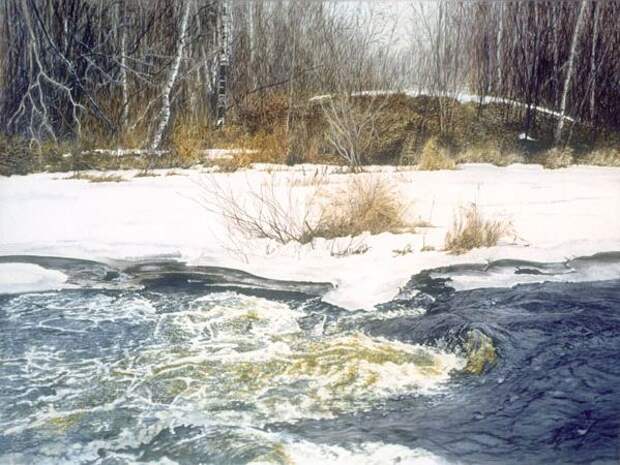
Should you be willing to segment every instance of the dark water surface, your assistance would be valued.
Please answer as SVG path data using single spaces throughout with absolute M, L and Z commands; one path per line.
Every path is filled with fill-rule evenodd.
M 445 269 L 417 274 L 394 301 L 379 306 L 375 312 L 348 312 L 320 301 L 330 285 L 266 280 L 237 271 L 164 262 L 117 267 L 77 260 L 5 256 L 0 261 L 33 263 L 67 273 L 72 290 L 0 296 L 0 464 L 268 464 L 565 464 L 620 464 L 620 280 L 531 283 L 512 287 L 455 291 L 449 278 L 455 274 L 480 273 L 548 274 L 550 280 L 567 272 L 565 266 L 501 262 L 486 269 Z M 574 266 L 594 265 L 603 270 L 618 264 L 617 254 L 579 260 Z

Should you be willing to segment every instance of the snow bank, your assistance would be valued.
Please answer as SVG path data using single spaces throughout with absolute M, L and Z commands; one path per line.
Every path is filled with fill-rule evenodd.
M 230 267 L 273 279 L 331 282 L 338 286 L 325 297 L 327 301 L 348 308 L 372 308 L 375 304 L 392 299 L 412 275 L 424 269 L 458 263 L 484 263 L 504 258 L 548 262 L 558 262 L 603 251 L 620 251 L 620 169 L 579 166 L 557 170 L 545 170 L 535 165 L 514 165 L 504 168 L 487 165 L 466 165 L 455 171 L 424 172 L 392 167 L 369 167 L 366 174 L 355 176 L 382 176 L 396 187 L 410 206 L 410 219 L 428 221 L 433 227 L 418 228 L 415 234 L 385 234 L 333 241 L 319 240 L 304 246 L 292 243 L 283 246 L 263 238 L 233 242 L 220 215 L 204 207 L 203 201 L 210 196 L 204 186 L 214 182 L 231 190 L 238 199 L 250 198 L 263 183 L 275 186 L 274 192 L 285 201 L 311 191 L 314 181 L 320 177 L 327 186 L 337 186 L 347 182 L 350 176 L 337 168 L 306 165 L 291 167 L 260 165 L 253 169 L 229 173 L 215 173 L 204 170 L 174 170 L 181 175 L 137 178 L 121 183 L 90 183 L 86 181 L 64 179 L 68 175 L 42 174 L 0 179 L 0 255 L 24 254 L 51 255 L 107 261 L 161 256 L 174 257 L 196 264 Z M 461 256 L 452 256 L 442 252 L 444 238 L 459 207 L 476 201 L 483 214 L 511 221 L 517 234 L 496 247 L 476 250 Z M 352 243 L 368 245 L 368 252 L 362 255 L 337 256 Z M 18 288 L 8 283 L 5 272 L 0 280 L 5 288 Z
M 452 97 L 462 104 L 469 103 L 479 103 L 483 105 L 494 103 L 498 103 L 521 108 L 527 108 L 527 105 L 521 102 L 509 99 L 493 96 L 481 96 L 469 93 L 465 91 L 449 92 L 440 93 L 435 90 L 420 88 L 412 88 L 400 91 L 388 90 L 371 90 L 367 91 L 353 92 L 351 96 L 373 96 L 371 97 L 393 95 L 401 93 L 411 97 L 426 96 L 431 96 L 435 97 L 439 96 Z M 561 113 L 545 107 L 539 106 L 531 106 L 536 112 L 543 113 L 558 118 L 562 117 Z M 332 98 L 331 94 L 317 95 L 309 99 L 310 102 L 320 102 Z M 576 119 L 564 114 L 563 119 L 573 123 Z
M 58 271 L 46 269 L 37 265 L 18 263 L 0 263 L 0 294 L 32 292 L 38 292 L 58 289 L 65 283 L 67 276 Z

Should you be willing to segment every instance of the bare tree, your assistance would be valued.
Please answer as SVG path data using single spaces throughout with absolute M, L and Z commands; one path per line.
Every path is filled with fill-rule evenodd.
M 579 37 L 581 32 L 585 10 L 586 0 L 582 0 L 579 7 L 579 11 L 576 24 L 574 28 L 571 44 L 570 55 L 569 53 L 566 75 L 564 83 L 562 97 L 559 110 L 560 114 L 555 133 L 555 140 L 556 144 L 559 144 L 561 140 L 563 127 L 565 122 L 567 102 L 571 83 L 574 74 L 576 57 L 578 49 Z
M 465 47 L 473 51 L 470 72 L 477 86 L 476 90 L 482 94 L 486 93 L 484 84 L 489 82 L 488 75 L 492 70 L 489 65 L 492 54 L 496 55 L 497 73 L 501 69 L 502 79 L 496 78 L 493 93 L 498 96 L 518 101 L 524 105 L 523 125 L 527 132 L 536 126 L 537 107 L 542 106 L 553 109 L 559 114 L 552 136 L 559 144 L 567 119 L 577 119 L 594 127 L 597 123 L 608 128 L 620 128 L 620 117 L 612 109 L 620 104 L 616 77 L 620 71 L 620 37 L 615 19 L 620 13 L 620 3 L 587 0 L 571 3 L 543 0 L 534 2 L 503 2 L 495 8 L 501 10 L 501 14 L 489 14 L 489 2 L 466 2 L 467 23 L 474 33 L 465 37 Z M 458 2 L 449 3 L 451 10 L 459 10 Z
M 421 27 L 421 39 L 418 43 L 418 52 L 422 54 L 422 59 L 417 63 L 415 72 L 418 77 L 418 81 L 425 92 L 429 92 L 438 98 L 440 129 L 442 135 L 449 133 L 452 128 L 452 117 L 458 94 L 462 92 L 466 84 L 468 67 L 465 45 L 467 41 L 468 29 L 466 22 L 466 12 L 464 4 L 456 1 L 440 0 L 434 5 L 435 9 L 427 11 L 423 2 L 412 1 L 412 8 L 417 22 Z
M 590 100 L 590 119 L 594 124 L 596 117 L 596 92 L 597 70 L 597 63 L 596 54 L 599 32 L 599 20 L 600 10 L 598 7 L 598 3 L 593 2 L 592 7 L 593 24 L 592 29 L 593 28 L 591 49 L 590 68 L 591 81 Z
M 160 121 L 157 129 L 154 135 L 151 145 L 151 150 L 157 150 L 160 145 L 164 131 L 166 128 L 170 119 L 170 96 L 177 79 L 185 46 L 187 39 L 187 31 L 189 19 L 190 5 L 190 0 L 185 0 L 183 7 L 182 17 L 180 25 L 179 38 L 176 50 L 174 61 L 172 66 L 166 83 L 162 92 L 162 105 L 160 115 Z
M 378 137 L 376 130 L 377 119 L 398 85 L 397 81 L 390 76 L 389 65 L 393 58 L 390 52 L 390 34 L 384 27 L 378 27 L 372 12 L 364 17 L 360 15 L 354 16 L 348 24 L 336 26 L 342 31 L 358 31 L 354 37 L 347 37 L 347 33 L 332 36 L 334 41 L 328 44 L 327 57 L 331 63 L 340 63 L 333 70 L 335 77 L 333 93 L 318 99 L 324 117 L 328 125 L 327 140 L 336 153 L 354 170 L 358 170 L 363 163 L 374 138 Z

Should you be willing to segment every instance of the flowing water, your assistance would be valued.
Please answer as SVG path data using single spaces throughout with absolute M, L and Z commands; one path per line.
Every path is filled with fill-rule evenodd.
M 67 274 L 66 288 L 60 291 L 0 295 L 0 464 L 194 465 L 291 464 L 620 464 L 620 279 L 609 279 L 571 283 L 550 281 L 578 269 L 615 270 L 620 262 L 618 255 L 604 255 L 562 266 L 502 262 L 482 269 L 475 267 L 446 268 L 416 275 L 395 299 L 372 312 L 346 311 L 320 301 L 330 285 L 266 280 L 237 271 L 168 262 L 111 266 L 78 260 L 6 256 L 0 261 L 30 263 Z M 550 282 L 455 291 L 456 283 L 508 275 L 537 277 L 543 272 Z

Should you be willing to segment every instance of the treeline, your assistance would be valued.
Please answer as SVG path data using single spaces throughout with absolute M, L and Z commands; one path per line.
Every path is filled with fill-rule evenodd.
M 526 132 L 535 124 L 536 113 L 532 108 L 540 105 L 554 110 L 563 116 L 568 115 L 592 126 L 620 128 L 620 1 L 581 0 L 577 1 L 558 1 L 472 2 L 467 4 L 467 17 L 473 31 L 466 45 L 472 52 L 471 84 L 479 95 L 492 95 L 514 99 L 528 106 L 524 122 Z M 561 139 L 564 119 L 560 118 L 555 140 Z
M 385 79 L 386 52 L 373 48 L 371 43 L 379 32 L 371 18 L 349 17 L 334 14 L 335 5 L 297 0 L 235 1 L 213 0 L 5 0 L 1 8 L 0 126 L 5 134 L 23 136 L 35 141 L 88 138 L 93 136 L 112 137 L 121 143 L 128 138 L 139 139 L 142 145 L 157 149 L 162 143 L 174 117 L 201 119 L 213 127 L 224 125 L 228 114 L 238 111 L 248 102 L 276 93 L 288 96 L 289 103 L 316 93 L 335 91 L 344 80 L 359 90 L 378 85 Z
M 555 130 L 557 143 L 566 138 L 566 115 L 594 128 L 620 129 L 620 51 L 619 2 L 587 0 L 475 1 L 441 0 L 430 4 L 411 0 L 410 8 L 413 13 L 411 47 L 403 50 L 392 45 L 389 22 L 377 17 L 381 8 L 374 7 L 372 13 L 339 10 L 338 2 L 293 0 L 3 0 L 0 13 L 0 133 L 37 142 L 104 140 L 117 146 L 140 146 L 155 150 L 166 144 L 172 126 L 179 119 L 197 121 L 204 127 L 219 128 L 239 118 L 261 115 L 277 105 L 287 130 L 298 111 L 312 96 L 324 94 L 350 96 L 366 90 L 397 89 L 404 82 L 441 97 L 452 97 L 464 91 L 518 101 L 526 134 L 537 124 L 536 106 L 545 106 L 560 115 Z M 372 114 L 382 108 L 383 102 L 372 99 L 359 116 L 350 116 L 351 98 L 324 100 L 322 106 L 338 151 L 346 151 L 345 158 L 358 158 L 360 133 L 372 126 Z M 450 98 L 438 99 L 441 132 L 450 132 L 454 105 Z

